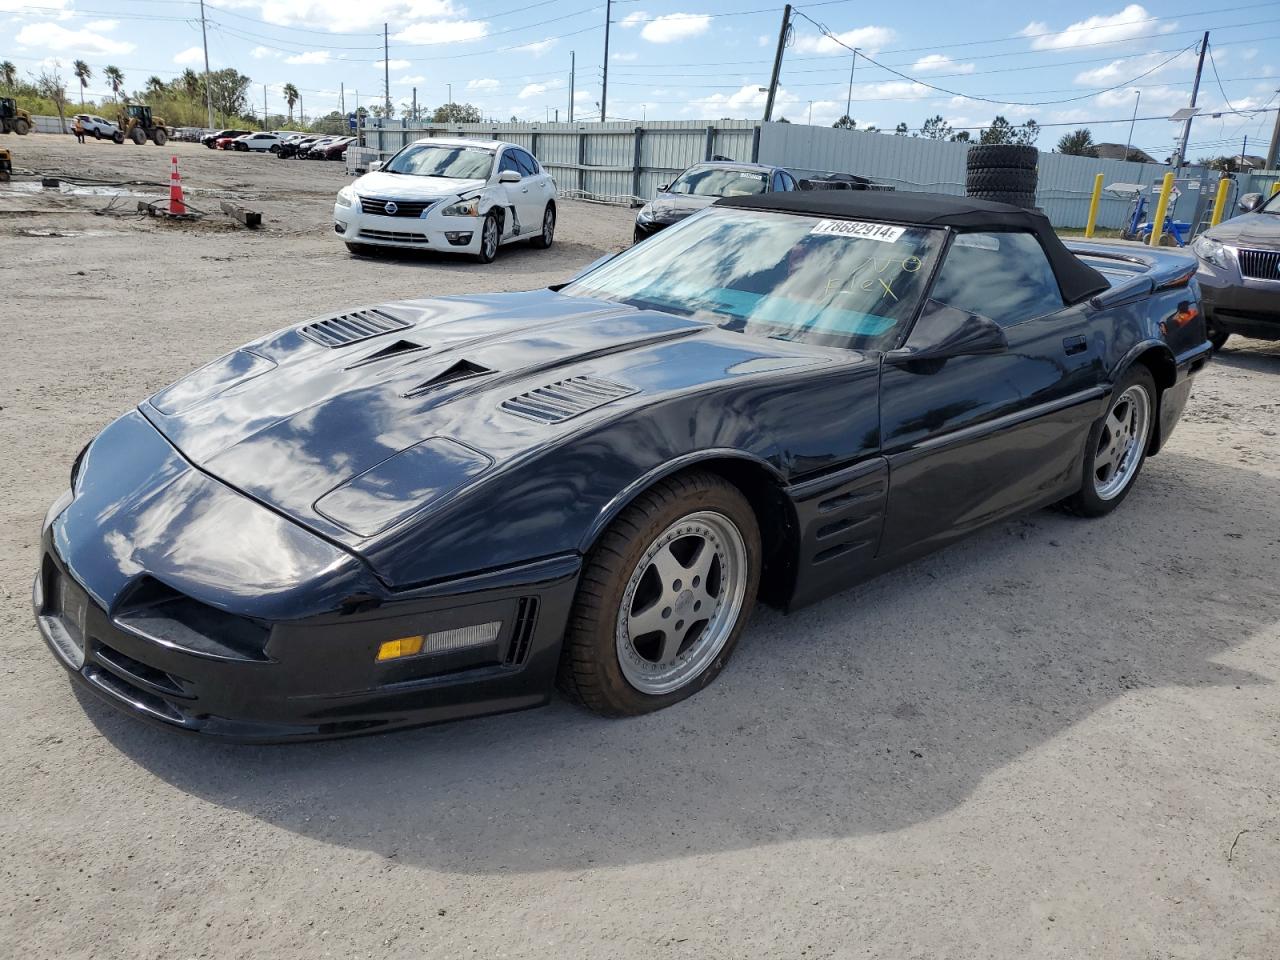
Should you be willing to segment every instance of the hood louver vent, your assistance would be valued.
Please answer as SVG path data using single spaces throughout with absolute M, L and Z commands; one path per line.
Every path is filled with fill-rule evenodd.
M 429 347 L 412 341 L 401 339 L 370 354 L 350 364 L 346 369 L 350 370 L 361 366 L 411 353 L 427 351 Z
M 379 309 L 370 308 L 341 315 L 305 325 L 299 331 L 300 335 L 327 348 L 338 348 L 391 332 L 408 328 L 411 324 L 397 316 Z
M 456 362 L 449 367 L 405 393 L 404 397 L 415 397 L 451 383 L 492 373 L 494 371 L 464 359 Z
M 515 415 L 547 424 L 559 423 L 600 407 L 613 401 L 639 392 L 637 388 L 628 387 L 605 379 L 589 376 L 578 376 L 544 386 L 505 401 L 501 405 L 502 409 Z

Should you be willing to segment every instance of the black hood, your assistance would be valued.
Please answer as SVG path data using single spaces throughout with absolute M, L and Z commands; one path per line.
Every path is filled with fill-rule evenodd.
M 655 199 L 645 206 L 645 211 L 654 222 L 666 225 L 679 221 L 709 206 L 716 201 L 719 197 L 668 193 L 658 193 Z

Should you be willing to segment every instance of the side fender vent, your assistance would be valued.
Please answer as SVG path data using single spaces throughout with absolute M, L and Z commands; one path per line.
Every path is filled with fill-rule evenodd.
M 456 362 L 444 370 L 413 388 L 405 393 L 404 397 L 415 397 L 448 384 L 492 373 L 491 369 L 479 365 L 464 359 Z
M 411 323 L 382 309 L 370 308 L 329 318 L 304 325 L 299 331 L 301 336 L 327 348 L 338 348 L 398 330 L 409 328 Z
M 540 387 L 504 401 L 501 405 L 502 409 L 517 416 L 547 424 L 558 423 L 598 408 L 616 400 L 639 392 L 638 388 L 630 387 L 597 377 L 578 376 Z
M 539 602 L 537 597 L 523 597 L 518 601 L 517 613 L 511 640 L 505 661 L 508 666 L 519 666 L 527 659 L 531 646 L 538 616 Z

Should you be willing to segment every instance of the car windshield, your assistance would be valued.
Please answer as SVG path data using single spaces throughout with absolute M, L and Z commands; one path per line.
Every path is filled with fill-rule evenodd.
M 434 144 L 411 144 L 401 151 L 382 168 L 385 172 L 430 177 L 465 179 L 488 179 L 494 161 L 494 151 L 474 146 Z
M 1258 212 L 1266 213 L 1276 215 L 1280 215 L 1280 191 L 1272 194 L 1268 200 L 1263 205 L 1258 208 Z
M 674 193 L 700 196 L 723 197 L 759 194 L 764 192 L 767 182 L 767 174 L 763 172 L 719 167 L 699 166 L 687 170 L 671 186 L 669 192 Z
M 835 219 L 732 208 L 711 208 L 653 237 L 561 289 L 564 294 L 602 299 L 704 319 L 723 328 L 751 335 L 858 349 L 889 349 L 897 342 L 922 298 L 945 235 L 941 229 Z

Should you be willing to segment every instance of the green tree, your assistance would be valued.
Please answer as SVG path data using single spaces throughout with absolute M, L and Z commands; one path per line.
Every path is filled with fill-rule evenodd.
M 291 83 L 286 83 L 283 88 L 282 92 L 288 108 L 289 123 L 292 124 L 293 111 L 300 98 L 299 92 L 295 85 Z
M 153 75 L 147 79 L 145 86 L 145 91 L 149 98 L 153 98 L 158 97 L 164 94 L 166 90 L 166 86 L 164 82 L 160 77 Z
M 997 115 L 990 126 L 982 131 L 979 138 L 979 144 L 1006 144 L 1033 145 L 1039 134 L 1039 125 L 1033 120 L 1029 120 L 1021 125 L 1016 127 L 1001 115 Z
M 855 129 L 857 125 L 855 120 L 846 114 L 842 116 L 832 124 L 832 127 L 838 129 L 847 129 L 851 130 Z
M 119 98 L 120 92 L 124 84 L 124 76 L 122 71 L 117 67 L 113 65 L 109 65 L 103 69 L 103 77 L 110 83 L 114 97 Z
M 65 112 L 67 101 L 66 87 L 58 70 L 57 61 L 55 61 L 52 70 L 42 70 L 37 79 L 35 84 L 38 95 L 47 99 L 55 105 L 60 121 L 61 130 L 66 131 Z
M 945 121 L 941 115 L 935 115 L 924 122 L 919 133 L 924 139 L 943 140 L 950 139 L 954 129 Z
M 1197 162 L 1201 165 L 1207 166 L 1211 169 L 1227 173 L 1238 172 L 1240 168 L 1239 157 L 1232 155 L 1230 156 L 1225 155 L 1216 157 L 1203 157 Z
M 85 90 L 88 82 L 92 77 L 92 70 L 86 62 L 77 58 L 73 63 L 73 73 L 79 83 L 80 91 L 80 99 L 82 108 L 84 107 L 85 99 Z
M 17 70 L 15 65 L 10 61 L 7 60 L 0 63 L 0 82 L 7 88 L 12 88 L 16 85 L 17 79 Z
M 962 130 L 952 134 L 948 139 L 952 142 L 956 142 L 969 143 L 971 140 L 971 136 L 970 132 L 966 130 Z
M 1058 142 L 1056 149 L 1060 154 L 1096 158 L 1098 153 L 1092 138 L 1091 131 L 1087 128 L 1080 128 L 1062 136 Z
M 899 136 L 906 136 L 909 130 L 908 125 L 904 122 L 900 122 L 895 126 L 894 135 Z
M 247 91 L 252 79 L 241 74 L 233 68 L 225 68 L 209 73 L 209 90 L 214 110 L 228 118 L 237 117 L 250 119 Z
M 464 104 L 448 103 L 435 108 L 432 114 L 430 123 L 476 123 L 481 122 L 483 118 L 479 108 L 469 103 Z
M 186 68 L 173 84 L 187 97 L 193 100 L 201 96 L 203 87 L 202 78 L 192 68 Z

